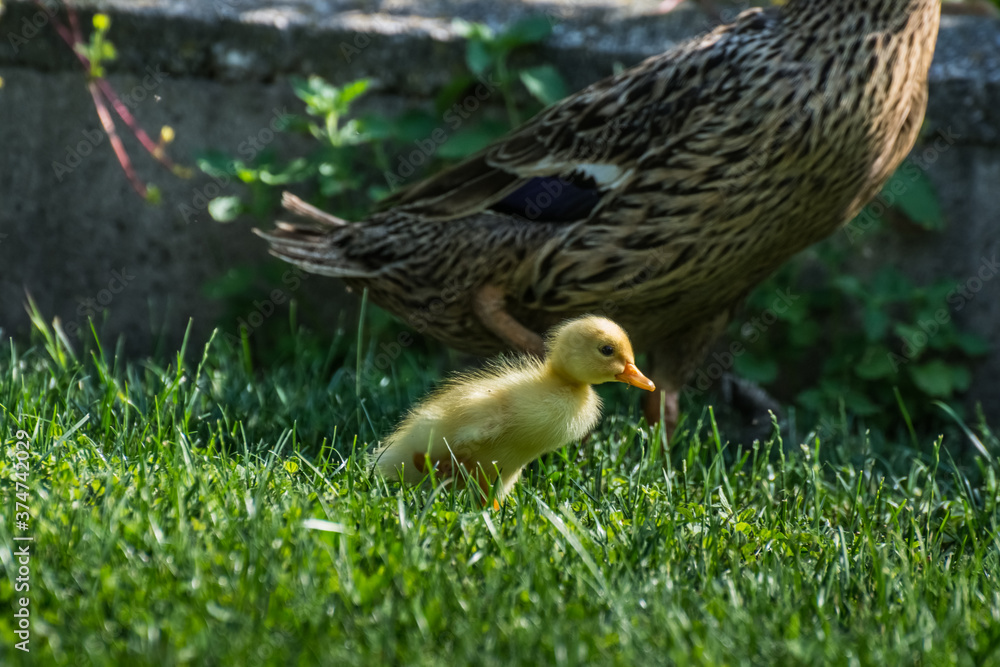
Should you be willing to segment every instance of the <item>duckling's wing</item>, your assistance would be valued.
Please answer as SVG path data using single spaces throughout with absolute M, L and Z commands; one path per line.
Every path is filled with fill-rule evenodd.
M 509 407 L 510 385 L 522 378 L 526 364 L 502 359 L 493 361 L 482 369 L 452 376 L 445 383 L 416 406 L 411 411 L 382 447 L 379 452 L 391 452 L 402 460 L 410 458 L 413 453 L 430 452 L 438 457 L 447 454 L 449 449 L 461 460 L 467 454 L 494 440 L 505 424 Z

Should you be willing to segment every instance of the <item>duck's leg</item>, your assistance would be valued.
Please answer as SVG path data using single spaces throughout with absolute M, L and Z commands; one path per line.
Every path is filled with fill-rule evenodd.
M 684 364 L 684 354 L 677 354 L 678 348 L 674 343 L 665 343 L 653 349 L 649 356 L 649 376 L 656 386 L 655 392 L 643 394 L 643 410 L 647 423 L 651 425 L 662 424 L 668 445 L 672 438 L 679 420 L 679 398 L 684 379 L 682 368 Z
M 536 356 L 540 358 L 544 357 L 544 344 L 541 336 L 527 328 L 515 319 L 506 309 L 506 296 L 503 290 L 494 285 L 485 285 L 478 290 L 473 299 L 473 310 L 484 326 L 490 331 L 514 349 Z
M 773 433 L 772 416 L 778 420 L 779 424 L 784 422 L 784 414 L 781 404 L 764 389 L 756 383 L 727 372 L 720 380 L 720 390 L 722 398 L 740 414 L 744 421 L 744 427 L 740 435 L 744 440 L 751 441 L 755 440 L 766 441 Z
M 661 414 L 668 445 L 679 421 L 679 398 L 687 383 L 704 359 L 712 343 L 721 335 L 729 321 L 731 315 L 727 311 L 705 323 L 690 330 L 683 335 L 663 342 L 653 348 L 650 355 L 650 376 L 658 390 L 644 397 L 644 414 L 649 424 L 660 424 Z
M 643 396 L 643 412 L 648 424 L 653 425 L 662 423 L 668 445 L 672 438 L 679 420 L 679 404 L 680 388 L 675 386 L 671 380 L 653 373 L 652 378 L 657 387 L 656 391 Z

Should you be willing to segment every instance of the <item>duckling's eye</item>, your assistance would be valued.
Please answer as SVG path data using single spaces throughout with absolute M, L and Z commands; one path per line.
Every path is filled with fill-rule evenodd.
M 604 356 L 609 357 L 614 353 L 614 348 L 610 345 L 605 345 L 601 347 L 600 346 L 599 350 Z

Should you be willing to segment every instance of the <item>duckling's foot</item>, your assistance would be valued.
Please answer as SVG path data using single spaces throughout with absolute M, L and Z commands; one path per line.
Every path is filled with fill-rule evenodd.
M 486 285 L 479 289 L 473 300 L 473 309 L 479 319 L 486 328 L 514 349 L 540 358 L 544 357 L 544 345 L 541 336 L 527 328 L 506 311 L 506 295 L 500 288 L 494 285 Z

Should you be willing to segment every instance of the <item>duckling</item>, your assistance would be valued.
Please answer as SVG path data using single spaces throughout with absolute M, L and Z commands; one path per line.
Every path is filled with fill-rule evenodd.
M 591 385 L 619 381 L 653 392 L 656 386 L 637 369 L 631 343 L 625 331 L 610 319 L 586 315 L 559 325 L 548 337 L 545 362 L 531 356 L 497 361 L 482 371 L 458 375 L 412 410 L 375 454 L 375 466 L 386 477 L 401 477 L 405 483 L 418 483 L 428 474 L 428 461 L 439 477 L 458 477 L 456 466 L 461 466 L 479 486 L 485 498 L 499 477 L 498 499 L 508 495 L 527 463 L 584 436 L 596 426 L 601 413 L 601 401 Z

